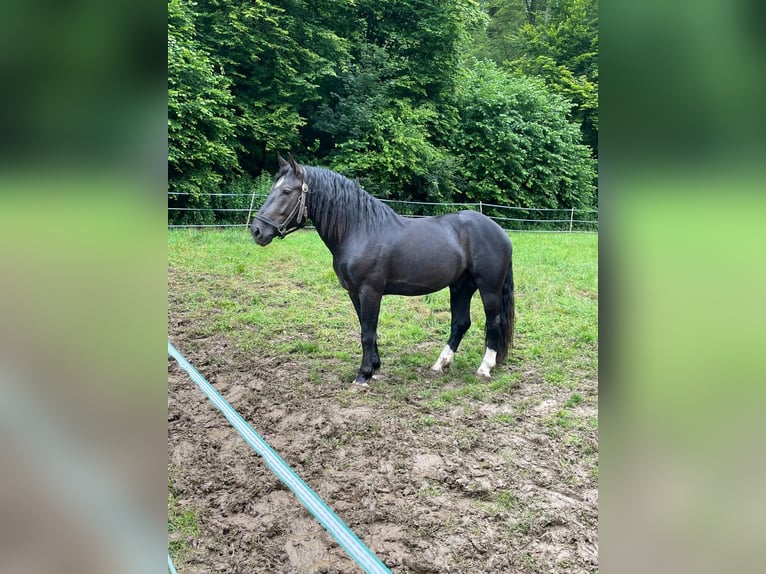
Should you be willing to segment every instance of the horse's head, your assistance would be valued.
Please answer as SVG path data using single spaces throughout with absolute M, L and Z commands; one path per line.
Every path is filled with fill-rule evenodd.
M 278 172 L 269 194 L 260 210 L 256 213 L 250 228 L 255 242 L 262 246 L 269 244 L 276 236 L 283 238 L 289 233 L 303 227 L 306 223 L 307 218 L 306 195 L 309 191 L 305 178 L 305 170 L 288 154 L 288 162 L 278 155 L 280 168 Z

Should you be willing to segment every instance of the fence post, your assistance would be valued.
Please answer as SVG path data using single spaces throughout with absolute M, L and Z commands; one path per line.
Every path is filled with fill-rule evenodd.
M 484 214 L 483 213 L 482 202 L 480 199 L 479 203 L 480 213 Z
M 570 217 L 569 233 L 572 233 L 573 229 L 573 222 L 574 212 L 574 208 L 571 208 Z
M 247 221 L 246 219 L 245 225 L 247 226 L 250 224 L 252 208 L 254 203 L 255 191 L 254 191 L 251 196 L 251 200 L 248 212 Z

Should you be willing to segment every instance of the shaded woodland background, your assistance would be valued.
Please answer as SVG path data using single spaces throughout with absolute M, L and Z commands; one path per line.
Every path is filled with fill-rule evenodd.
M 292 152 L 301 162 L 329 167 L 357 180 L 378 198 L 433 202 L 464 201 L 541 208 L 588 208 L 597 206 L 598 114 L 598 0 L 435 0 L 323 0 L 308 2 L 297 0 L 169 0 L 168 75 L 169 205 L 194 209 L 170 212 L 171 223 L 215 223 L 213 208 L 242 208 L 247 199 L 213 194 L 268 192 L 278 153 Z

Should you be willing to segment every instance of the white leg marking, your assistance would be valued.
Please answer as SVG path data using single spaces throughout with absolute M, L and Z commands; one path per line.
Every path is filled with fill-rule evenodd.
M 492 368 L 496 366 L 496 359 L 497 351 L 487 348 L 482 362 L 477 371 L 477 374 L 487 377 L 490 377 L 490 372 Z
M 430 369 L 437 372 L 442 372 L 444 367 L 446 367 L 450 365 L 452 361 L 454 354 L 449 345 L 445 345 L 445 346 L 435 364 Z

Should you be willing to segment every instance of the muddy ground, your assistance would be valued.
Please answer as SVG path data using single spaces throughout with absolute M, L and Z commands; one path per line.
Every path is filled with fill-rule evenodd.
M 376 389 L 351 394 L 343 381 L 318 384 L 310 379 L 312 364 L 299 356 L 266 357 L 239 351 L 219 333 L 204 339 L 190 333 L 182 318 L 170 315 L 170 340 L 381 559 L 395 573 L 462 572 L 596 572 L 597 566 L 597 428 L 568 434 L 551 422 L 572 393 L 544 382 L 533 371 L 521 372 L 520 383 L 499 402 L 481 402 L 465 397 L 457 405 L 435 412 L 415 399 L 398 402 L 380 401 Z M 187 538 L 188 546 L 175 562 L 181 574 L 209 572 L 256 573 L 341 573 L 361 571 L 267 467 L 173 361 L 169 360 L 168 425 L 169 486 L 182 510 L 192 509 L 200 532 Z M 596 414 L 592 399 L 575 406 L 575 420 L 594 420 Z M 596 382 L 585 383 L 595 397 Z M 423 368 L 424 380 L 435 377 Z

